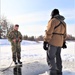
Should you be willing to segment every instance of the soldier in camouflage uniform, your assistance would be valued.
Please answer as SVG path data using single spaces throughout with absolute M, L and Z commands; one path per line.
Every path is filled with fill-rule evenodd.
M 21 60 L 20 62 L 21 56 L 21 47 L 22 35 L 18 30 L 19 26 L 17 23 L 14 27 L 14 30 L 10 32 L 9 33 L 7 36 L 9 41 L 11 42 L 12 50 L 12 57 L 15 64 L 17 64 L 17 60 L 19 64 L 22 64 Z

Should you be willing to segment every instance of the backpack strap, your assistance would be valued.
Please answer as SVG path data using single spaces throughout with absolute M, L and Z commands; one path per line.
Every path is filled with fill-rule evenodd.
M 55 25 L 54 30 L 62 24 L 63 24 L 64 28 L 65 26 L 64 25 L 60 20 L 60 22 L 56 27 Z M 58 33 L 54 33 L 52 34 L 59 35 L 63 35 L 65 34 Z
M 55 29 L 61 25 L 62 24 L 61 20 L 60 23 L 56 26 L 53 28 Z
M 65 34 L 58 33 L 54 33 L 53 34 L 59 35 L 63 35 Z

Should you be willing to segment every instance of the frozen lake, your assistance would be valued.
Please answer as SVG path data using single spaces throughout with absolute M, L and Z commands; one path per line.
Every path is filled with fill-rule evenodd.
M 31 75 L 29 74 L 34 75 L 38 75 L 41 74 L 46 75 L 48 74 L 44 73 L 47 69 L 48 71 L 48 68 L 46 60 L 46 51 L 43 50 L 42 46 L 42 42 L 39 42 L 39 43 L 32 41 L 34 42 L 30 41 L 23 41 L 21 45 L 21 50 L 22 48 L 21 55 L 22 59 L 21 60 L 23 63 L 22 72 L 23 74 L 21 75 Z M 63 70 L 64 75 L 66 74 L 67 75 L 74 75 L 75 73 L 73 73 L 75 68 L 75 42 L 67 42 L 67 49 L 62 49 L 61 56 L 62 56 L 63 64 L 64 67 Z M 7 40 L 3 39 L 5 40 L 0 40 L 0 69 L 8 67 L 12 61 L 12 56 L 10 42 L 7 41 L 9 40 Z M 5 74 L 1 73 L 0 75 L 11 75 L 9 74 L 13 75 L 13 72 L 11 72 L 13 69 L 14 68 L 11 68 L 4 73 Z M 26 71 L 28 70 L 31 72 Z M 12 66 L 14 65 L 13 63 Z M 39 69 L 38 67 L 39 65 Z M 36 66 L 36 70 L 35 68 Z M 9 71 L 10 69 L 11 71 Z M 6 73 L 7 72 L 9 73 Z

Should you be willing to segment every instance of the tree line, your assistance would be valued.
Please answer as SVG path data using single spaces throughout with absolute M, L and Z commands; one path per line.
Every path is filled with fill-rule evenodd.
M 29 36 L 25 35 L 23 36 L 23 40 L 27 40 L 34 41 L 43 41 L 43 36 L 41 35 L 37 37 L 33 36 Z
M 29 37 L 26 35 L 22 37 L 24 38 L 22 39 L 26 40 L 37 41 L 43 41 L 44 36 L 43 35 L 37 36 L 39 37 L 35 37 L 33 36 Z M 69 41 L 75 41 L 75 37 L 71 35 L 68 34 L 66 40 Z
M 70 41 L 75 41 L 75 37 L 71 35 L 67 35 L 67 40 Z

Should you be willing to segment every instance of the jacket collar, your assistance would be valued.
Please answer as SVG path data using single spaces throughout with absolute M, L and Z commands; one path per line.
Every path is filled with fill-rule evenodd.
M 54 18 L 56 18 L 61 21 L 64 21 L 65 20 L 64 16 L 60 15 L 55 15 Z

